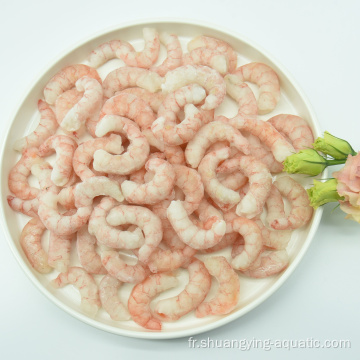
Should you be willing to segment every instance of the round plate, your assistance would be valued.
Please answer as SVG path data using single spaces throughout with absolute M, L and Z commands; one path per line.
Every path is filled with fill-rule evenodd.
M 280 80 L 282 95 L 277 107 L 272 113 L 261 117 L 267 119 L 279 113 L 289 113 L 301 116 L 309 122 L 315 137 L 320 135 L 318 123 L 309 103 L 301 90 L 284 68 L 265 51 L 240 35 L 231 33 L 212 25 L 174 20 L 156 20 L 144 22 L 135 22 L 114 28 L 93 36 L 64 53 L 37 79 L 21 102 L 10 124 L 2 150 L 1 161 L 1 188 L 3 194 L 8 194 L 7 178 L 10 170 L 19 158 L 19 154 L 12 149 L 15 140 L 29 133 L 36 125 L 39 119 L 37 108 L 37 100 L 43 97 L 43 89 L 49 79 L 63 67 L 72 64 L 85 62 L 87 55 L 99 44 L 114 39 L 121 39 L 131 42 L 137 51 L 143 48 L 142 28 L 153 27 L 160 31 L 166 31 L 178 35 L 185 52 L 187 42 L 192 38 L 199 35 L 207 35 L 221 39 L 229 43 L 239 53 L 238 66 L 252 61 L 265 62 L 276 71 Z M 32 268 L 23 252 L 19 242 L 21 231 L 29 218 L 21 214 L 15 213 L 8 207 L 6 196 L 2 196 L 1 208 L 3 228 L 12 251 L 24 271 L 41 292 L 62 309 L 85 323 L 106 331 L 121 335 L 140 338 L 156 339 L 175 338 L 193 335 L 213 329 L 235 320 L 256 307 L 265 300 L 281 286 L 294 270 L 306 251 L 317 229 L 322 213 L 321 209 L 316 210 L 310 223 L 305 227 L 294 231 L 287 249 L 290 257 L 290 266 L 281 274 L 264 279 L 251 279 L 240 275 L 240 300 L 237 306 L 230 314 L 223 316 L 214 316 L 198 319 L 191 313 L 173 323 L 163 323 L 163 330 L 159 332 L 145 330 L 132 321 L 112 321 L 102 308 L 94 319 L 89 317 L 80 309 L 80 297 L 76 289 L 71 286 L 55 290 L 48 283 L 57 276 L 55 269 L 51 274 L 41 275 Z M 179 286 L 164 293 L 160 297 L 169 297 L 181 292 L 187 281 L 186 272 L 179 270 L 177 274 L 180 280 Z M 236 108 L 231 100 L 227 100 L 218 111 L 227 116 L 236 115 Z M 120 59 L 109 62 L 98 70 L 103 79 L 107 72 L 123 64 Z M 127 283 L 121 293 L 125 300 L 131 289 L 131 285 Z M 305 186 L 309 185 L 312 179 L 301 177 L 296 178 Z M 78 265 L 75 251 L 73 251 L 72 265 Z M 161 62 L 166 53 L 162 48 L 159 60 Z M 46 238 L 43 243 L 46 249 Z M 100 277 L 94 276 L 98 282 Z

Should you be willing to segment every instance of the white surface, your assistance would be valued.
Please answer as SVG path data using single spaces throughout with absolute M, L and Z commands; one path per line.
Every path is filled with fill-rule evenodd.
M 166 16 L 210 21 L 240 33 L 256 42 L 267 50 L 287 68 L 304 90 L 311 102 L 323 129 L 350 141 L 355 149 L 360 149 L 359 131 L 360 127 L 353 104 L 357 104 L 360 75 L 358 68 L 360 53 L 356 45 L 360 35 L 360 25 L 357 18 L 360 8 L 360 4 L 355 1 L 311 1 L 272 1 L 223 1 L 220 9 L 218 1 L 183 1 L 173 4 L 167 1 L 149 1 L 125 2 L 103 0 L 99 11 L 98 4 L 82 1 L 63 1 L 59 4 L 43 1 L 14 1 L 2 6 L 0 26 L 2 56 L 1 117 L 1 125 L 5 125 L 30 82 L 64 49 L 101 29 L 134 19 Z M 343 220 L 343 214 L 329 205 L 325 210 L 319 229 L 309 250 L 291 277 L 271 298 L 247 315 L 221 328 L 195 337 L 197 341 L 211 339 L 213 346 L 221 345 L 219 340 L 286 340 L 293 343 L 308 339 L 325 340 L 351 340 L 351 349 L 273 349 L 269 351 L 252 349 L 243 354 L 240 350 L 227 348 L 189 349 L 187 339 L 152 341 L 130 339 L 106 333 L 88 326 L 64 313 L 37 291 L 19 267 L 5 240 L 0 241 L 0 267 L 3 287 L 1 301 L 2 313 L 0 331 L 2 357 L 17 358 L 30 357 L 59 359 L 70 355 L 93 359 L 104 353 L 106 357 L 159 358 L 195 358 L 201 353 L 211 359 L 223 355 L 234 357 L 281 359 L 290 356 L 294 359 L 306 356 L 312 358 L 353 358 L 360 355 L 357 323 L 360 319 L 358 275 L 360 268 L 358 259 L 360 234 L 360 225 Z

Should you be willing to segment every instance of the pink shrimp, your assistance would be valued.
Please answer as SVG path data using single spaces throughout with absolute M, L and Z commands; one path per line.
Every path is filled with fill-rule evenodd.
M 230 313 L 236 306 L 239 300 L 240 286 L 239 277 L 227 261 L 223 256 L 214 256 L 203 261 L 209 273 L 217 279 L 219 283 L 219 287 L 214 297 L 209 301 L 202 302 L 197 308 L 195 314 L 199 318 L 209 315 L 222 315 Z
M 286 250 L 279 250 L 277 251 L 265 252 L 261 253 L 254 263 L 252 264 L 250 268 L 243 272 L 246 276 L 254 278 L 263 278 L 275 275 L 286 269 L 289 264 L 289 257 Z
M 269 123 L 282 134 L 289 138 L 294 147 L 297 152 L 302 149 L 311 148 L 314 141 L 314 137 L 311 129 L 308 123 L 302 118 L 298 116 L 287 114 L 281 114 L 273 117 L 268 120 Z
M 147 204 L 149 205 L 154 204 L 168 197 L 171 193 L 173 189 L 175 181 L 175 173 L 171 164 L 164 160 L 154 158 L 156 159 L 151 159 L 146 162 L 145 167 L 147 171 L 151 171 L 155 173 L 153 178 L 150 182 L 140 185 L 131 181 L 125 181 L 120 185 L 125 198 L 129 203 L 138 204 Z
M 74 64 L 66 67 L 62 69 L 49 81 L 44 89 L 44 94 L 45 100 L 48 104 L 53 105 L 58 97 L 60 95 L 66 91 L 74 87 L 77 80 L 85 76 L 93 78 L 102 83 L 101 79 L 99 75 L 95 69 L 86 65 L 80 64 Z
M 119 300 L 118 292 L 122 284 L 119 280 L 109 275 L 104 276 L 99 285 L 99 292 L 101 303 L 103 307 L 113 320 L 117 321 L 130 320 L 130 315 L 125 305 Z
M 69 181 L 73 173 L 72 161 L 75 150 L 77 147 L 76 141 L 69 137 L 64 135 L 54 135 L 46 140 L 39 148 L 39 155 L 42 157 L 48 156 L 56 152 L 57 155 L 51 176 L 51 179 L 55 185 L 60 186 L 66 185 Z
M 208 66 L 218 71 L 223 76 L 228 73 L 229 62 L 227 55 L 214 49 L 203 47 L 198 48 L 194 49 L 188 53 L 183 56 L 183 65 L 203 65 Z
M 25 226 L 22 231 L 20 239 L 20 243 L 23 250 L 32 267 L 37 271 L 43 274 L 51 272 L 52 270 L 48 263 L 48 256 L 42 246 L 41 242 L 41 238 L 46 229 L 46 228 L 43 224 L 39 218 L 32 218 Z
M 109 249 L 109 250 L 103 248 L 100 252 L 103 265 L 110 275 L 124 283 L 138 283 L 144 280 L 148 274 L 150 272 L 145 265 L 139 262 L 134 265 L 129 265 L 122 259 L 117 251 Z
M 260 229 L 262 235 L 264 246 L 269 249 L 276 250 L 281 250 L 286 248 L 291 238 L 292 232 L 291 230 L 279 230 L 279 231 L 267 228 L 263 223 L 261 220 L 255 220 L 256 223 Z
M 82 125 L 90 118 L 98 115 L 102 106 L 103 102 L 103 92 L 102 85 L 97 80 L 90 77 L 85 76 L 76 81 L 75 85 L 78 92 L 83 93 L 82 98 L 69 110 L 60 123 L 60 127 L 70 132 L 79 130 Z
M 237 241 L 243 240 L 240 234 L 233 232 L 231 233 L 229 233 L 225 234 L 221 241 L 219 243 L 212 247 L 204 250 L 202 250 L 202 252 L 208 254 L 223 250 L 224 249 L 231 246 Z
M 60 95 L 57 98 L 55 102 L 55 113 L 58 124 L 60 125 L 63 120 L 68 112 L 72 108 L 82 99 L 83 95 L 83 93 L 78 91 L 75 87 L 71 89 L 64 92 Z
M 61 189 L 57 196 L 57 202 L 67 210 L 75 209 L 76 208 L 75 203 L 75 197 L 74 193 L 76 185 L 74 185 L 69 187 L 63 188 Z
M 121 67 L 110 72 L 106 77 L 103 83 L 104 95 L 107 99 L 113 97 L 116 92 L 123 90 L 130 87 L 137 87 L 145 89 L 153 93 L 157 92 L 161 89 L 161 85 L 163 81 L 162 77 L 155 72 L 148 70 L 139 68 L 129 67 Z
M 34 131 L 28 135 L 18 140 L 14 144 L 14 149 L 17 151 L 22 152 L 26 149 L 34 147 L 38 147 L 48 138 L 52 135 L 54 135 L 58 127 L 55 115 L 53 111 L 45 101 L 39 99 L 38 104 L 38 109 L 40 113 L 41 117 L 39 123 Z
M 238 204 L 236 210 L 236 214 L 239 216 L 244 216 L 250 219 L 253 218 L 261 213 L 266 200 L 270 192 L 272 181 L 272 177 L 269 171 L 265 165 L 251 156 L 243 156 L 228 160 L 218 167 L 217 172 L 229 171 L 232 172 L 236 169 L 242 172 L 249 180 L 249 189 L 247 193 Z
M 77 239 L 76 244 L 78 257 L 81 265 L 88 273 L 97 274 L 104 274 L 108 273 L 102 264 L 101 259 L 95 248 L 96 246 L 96 238 L 89 233 L 86 225 L 77 231 Z
M 202 261 L 194 260 L 187 268 L 189 275 L 189 281 L 184 290 L 177 296 L 159 301 L 156 305 L 155 310 L 155 315 L 163 321 L 175 321 L 187 314 L 199 306 L 203 302 L 209 291 L 211 286 L 211 276 Z
M 221 219 L 215 218 L 209 230 L 204 230 L 193 224 L 185 210 L 181 201 L 177 200 L 178 201 L 172 201 L 167 210 L 167 215 L 170 222 L 180 239 L 186 244 L 196 249 L 205 249 L 216 245 L 222 238 L 226 230 L 226 223 Z
M 17 197 L 23 200 L 30 200 L 35 198 L 40 194 L 40 190 L 29 185 L 27 179 L 31 173 L 31 169 L 32 165 L 38 163 L 43 162 L 39 155 L 37 148 L 28 148 L 23 152 L 21 157 L 14 167 L 10 170 L 8 178 L 8 186 L 10 191 Z
M 65 235 L 61 236 L 50 232 L 49 244 L 48 257 L 48 264 L 53 268 L 60 272 L 66 272 L 69 266 L 70 262 L 70 255 L 71 247 L 73 236 L 73 234 L 69 235 Z
M 271 221 L 270 226 L 276 230 L 295 229 L 303 226 L 309 222 L 313 213 L 313 209 L 310 205 L 310 201 L 306 191 L 301 184 L 297 183 L 295 180 L 288 176 L 284 176 L 277 179 L 274 184 L 278 189 L 282 195 L 286 197 L 289 201 L 291 205 L 290 213 L 287 217 L 283 217 L 277 218 Z
M 270 224 L 276 219 L 282 219 L 284 222 L 286 215 L 285 216 L 284 202 L 281 194 L 275 185 L 272 185 L 271 188 L 268 198 L 266 200 L 267 215 L 266 218 L 267 223 Z
M 145 129 L 149 128 L 155 119 L 155 115 L 151 108 L 146 104 L 146 102 L 134 95 L 125 93 L 113 97 L 106 101 L 102 109 L 100 114 L 99 121 L 106 115 L 116 115 L 125 117 L 130 119 L 134 121 L 141 129 Z
M 224 78 L 226 84 L 226 88 L 227 94 L 231 97 L 237 102 L 239 107 L 238 112 L 239 114 L 248 115 L 258 115 L 258 107 L 256 99 L 254 94 L 248 85 L 244 82 L 240 80 L 238 76 L 231 74 L 227 74 Z
M 150 70 L 155 72 L 159 74 L 160 76 L 164 76 L 167 72 L 176 68 L 182 65 L 182 51 L 181 44 L 179 41 L 178 36 L 173 34 L 169 34 L 166 32 L 160 32 L 159 38 L 161 43 L 166 46 L 167 53 L 167 57 L 160 65 L 151 67 Z
M 56 279 L 52 280 L 52 285 L 56 288 L 60 288 L 68 284 L 72 284 L 79 290 L 81 297 L 81 306 L 84 312 L 86 312 L 89 316 L 94 317 L 98 311 L 101 306 L 98 288 L 96 283 L 93 277 L 89 274 L 82 268 L 78 267 L 70 267 L 66 273 L 60 273 Z
M 225 124 L 220 121 L 214 121 L 201 127 L 193 139 L 188 142 L 185 152 L 186 161 L 190 164 L 191 167 L 196 168 L 204 156 L 206 151 L 210 146 L 210 145 L 219 141 L 227 141 L 234 144 L 235 147 L 246 155 L 250 153 L 249 145 L 246 139 L 231 125 Z
M 224 186 L 217 178 L 216 169 L 219 163 L 226 159 L 230 156 L 230 148 L 225 147 L 216 151 L 208 153 L 201 161 L 198 168 L 199 173 L 203 182 L 206 193 L 210 196 L 219 207 L 223 209 L 232 207 L 240 202 L 240 196 L 237 192 L 230 189 Z
M 137 229 L 134 231 L 123 231 L 111 226 L 107 223 L 106 218 L 110 210 L 120 204 L 115 199 L 108 197 L 104 197 L 94 209 L 89 219 L 88 230 L 90 234 L 95 236 L 98 242 L 108 247 L 119 249 L 133 249 L 138 248 L 144 244 L 144 238 L 141 230 Z
M 235 128 L 241 131 L 246 131 L 258 137 L 265 145 L 269 147 L 275 158 L 279 162 L 283 162 L 287 157 L 296 152 L 293 146 L 268 122 L 258 119 L 249 117 L 245 118 L 242 116 L 238 115 L 230 119 L 223 116 L 218 117 L 215 119 L 231 125 Z
M 30 217 L 37 217 L 38 215 L 38 208 L 39 202 L 38 198 L 36 198 L 29 200 L 23 200 L 19 198 L 10 195 L 8 196 L 7 197 L 7 202 L 11 209 L 17 212 L 20 212 Z
M 73 160 L 73 168 L 75 172 L 81 179 L 83 181 L 88 178 L 95 176 L 94 172 L 90 169 L 90 165 L 93 159 L 94 154 L 96 150 L 103 149 L 107 151 L 115 154 L 119 154 L 123 151 L 122 142 L 121 136 L 113 134 L 112 133 L 109 137 L 105 137 L 93 139 L 84 142 L 80 144 L 77 148 L 74 153 Z
M 272 111 L 276 106 L 280 98 L 280 85 L 278 77 L 276 73 L 272 68 L 265 64 L 256 62 L 253 62 L 239 67 L 232 73 L 236 76 L 242 81 L 247 81 L 258 84 L 259 89 L 258 106 L 258 110 L 259 114 L 266 114 Z
M 200 35 L 196 37 L 190 41 L 187 45 L 188 51 L 190 52 L 197 48 L 203 47 L 215 50 L 226 55 L 228 58 L 229 63 L 229 67 L 228 72 L 232 72 L 236 69 L 237 63 L 237 54 L 230 45 L 226 42 L 222 40 L 207 36 Z
M 226 88 L 225 83 L 221 75 L 217 71 L 206 66 L 198 65 L 185 65 L 168 72 L 165 76 L 165 80 L 161 87 L 164 93 L 170 93 L 190 83 L 195 83 L 205 88 L 208 94 L 203 105 L 200 108 L 204 110 L 210 110 L 214 109 L 220 105 L 224 99 L 226 94 Z
M 150 153 L 150 146 L 145 136 L 141 132 L 134 122 L 126 118 L 115 115 L 105 115 L 100 121 L 97 126 L 96 135 L 100 137 L 104 136 L 109 132 L 115 132 L 123 134 L 129 139 L 130 143 L 126 152 L 120 155 L 112 155 L 102 149 L 96 150 L 94 154 L 94 165 L 95 170 L 110 173 L 114 173 L 122 175 L 128 175 L 135 171 L 141 169 L 144 165 Z
M 178 281 L 176 277 L 168 275 L 164 273 L 150 275 L 141 283 L 136 285 L 131 292 L 128 302 L 128 308 L 131 316 L 134 321 L 141 326 L 147 329 L 154 330 L 161 330 L 162 324 L 160 320 L 155 318 L 151 311 L 150 304 L 153 297 L 162 292 L 177 285 Z
M 234 231 L 239 233 L 243 238 L 245 243 L 244 244 L 243 251 L 235 257 L 233 259 L 231 263 L 233 268 L 239 270 L 244 271 L 250 267 L 252 263 L 256 260 L 262 250 L 263 246 L 263 241 L 261 232 L 259 228 L 255 222 L 251 220 L 244 218 L 238 217 L 232 221 L 232 227 Z
M 147 263 L 151 253 L 155 250 L 160 243 L 163 235 L 161 221 L 159 217 L 150 210 L 144 207 L 139 206 L 119 205 L 110 210 L 106 220 L 110 225 L 115 226 L 127 224 L 133 224 L 139 227 L 143 231 L 145 238 L 145 243 L 139 248 L 139 260 L 142 262 Z

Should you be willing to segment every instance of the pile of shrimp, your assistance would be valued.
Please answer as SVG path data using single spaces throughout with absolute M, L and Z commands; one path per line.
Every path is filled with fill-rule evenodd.
M 238 55 L 227 42 L 207 36 L 198 36 L 187 43 L 187 51 L 183 50 L 177 35 L 143 28 L 144 48 L 137 52 L 128 41 L 112 40 L 96 47 L 84 63 L 65 66 L 49 80 L 38 103 L 40 122 L 31 134 L 15 142 L 14 149 L 22 155 L 8 175 L 9 190 L 8 203 L 13 210 L 31 217 L 21 232 L 20 244 L 31 266 L 41 274 L 54 273 L 52 284 L 56 289 L 71 283 L 80 291 L 82 311 L 94 317 L 102 307 L 113 321 L 133 321 L 145 329 L 159 331 L 165 322 L 173 322 L 190 313 L 199 318 L 214 315 L 225 315 L 235 311 L 242 293 L 241 286 L 242 279 L 275 276 L 285 270 L 289 263 L 287 248 L 293 230 L 304 226 L 311 220 L 312 212 L 305 189 L 291 177 L 281 173 L 285 158 L 300 149 L 312 147 L 313 135 L 307 121 L 295 115 L 274 113 L 280 98 L 280 83 L 276 72 L 266 64 L 257 62 L 238 64 Z M 175 296 L 156 299 L 157 295 L 178 285 L 178 271 L 188 272 L 188 284 Z M 226 99 L 237 105 L 237 113 L 232 117 L 223 116 L 220 107 Z M 126 302 L 120 298 L 122 284 L 131 284 L 132 290 Z M 167 51 L 167 57 L 160 62 L 159 55 L 161 44 Z M 106 73 L 103 66 L 116 63 L 116 68 Z M 69 256 L 76 245 L 77 257 Z M 48 235 L 48 247 L 42 239 Z

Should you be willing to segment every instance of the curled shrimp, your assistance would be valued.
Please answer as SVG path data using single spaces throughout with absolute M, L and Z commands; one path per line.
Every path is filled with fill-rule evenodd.
M 288 176 L 284 176 L 277 179 L 273 184 L 277 187 L 281 194 L 287 198 L 291 205 L 291 209 L 289 214 L 286 218 L 282 216 L 271 221 L 269 225 L 273 228 L 277 230 L 296 229 L 307 224 L 310 220 L 314 209 L 310 205 L 310 201 L 306 191 L 301 184 L 297 183 L 295 180 Z
M 96 135 L 101 137 L 110 132 L 115 132 L 123 134 L 129 139 L 130 143 L 126 152 L 120 155 L 111 155 L 106 150 L 100 149 L 96 150 L 94 154 L 94 161 L 93 165 L 95 170 L 110 173 L 114 173 L 122 175 L 128 175 L 142 168 L 146 161 L 150 152 L 150 146 L 145 136 L 141 132 L 134 122 L 126 118 L 115 115 L 105 115 L 100 121 L 97 126 Z
M 17 151 L 22 152 L 26 149 L 34 147 L 37 148 L 48 138 L 53 135 L 54 135 L 58 127 L 58 124 L 54 112 L 46 102 L 42 100 L 38 100 L 38 109 L 40 113 L 41 117 L 39 123 L 34 131 L 30 134 L 18 140 L 14 144 L 14 149 Z
M 185 65 L 168 72 L 165 76 L 165 80 L 161 87 L 162 87 L 163 92 L 168 93 L 172 92 L 191 83 L 196 83 L 201 86 L 204 87 L 208 94 L 203 105 L 200 108 L 204 110 L 210 110 L 214 109 L 220 105 L 224 99 L 226 94 L 226 88 L 225 83 L 221 75 L 217 71 L 206 66 L 198 65 Z
M 48 264 L 55 269 L 60 272 L 66 272 L 69 266 L 70 262 L 70 256 L 71 246 L 73 235 L 74 234 L 61 236 L 50 232 L 49 244 L 48 257 Z
M 272 185 L 271 188 L 268 198 L 266 200 L 266 205 L 267 211 L 266 220 L 268 224 L 270 224 L 276 219 L 282 219 L 283 222 L 286 216 L 285 213 L 285 207 L 283 199 L 281 194 L 275 185 Z
M 231 46 L 231 45 L 224 41 L 216 38 L 201 35 L 196 37 L 188 42 L 187 47 L 189 52 L 193 51 L 194 49 L 204 47 L 210 49 L 212 49 L 224 54 L 228 57 L 229 67 L 228 72 L 232 72 L 236 69 L 237 63 L 237 55 Z
M 151 108 L 147 105 L 145 101 L 132 94 L 125 93 L 115 96 L 106 101 L 101 111 L 99 119 L 100 120 L 106 115 L 116 115 L 128 118 L 134 121 L 141 129 L 145 129 L 149 128 L 155 119 L 155 115 Z
M 39 155 L 37 148 L 27 148 L 22 154 L 21 158 L 9 172 L 8 181 L 8 186 L 10 191 L 18 198 L 25 200 L 30 200 L 35 198 L 39 195 L 40 191 L 38 188 L 32 187 L 28 184 L 28 178 L 31 174 L 31 169 L 32 165 L 42 162 L 42 160 Z
M 216 245 L 221 239 L 225 233 L 226 229 L 226 223 L 221 219 L 215 218 L 209 230 L 204 230 L 193 224 L 185 210 L 181 200 L 172 201 L 167 210 L 167 216 L 172 226 L 181 240 L 186 244 L 196 249 L 205 249 Z
M 75 150 L 77 147 L 77 142 L 71 138 L 67 136 L 63 135 L 54 135 L 46 140 L 39 148 L 39 155 L 43 157 L 48 156 L 56 152 L 57 155 L 51 176 L 51 179 L 55 185 L 59 186 L 63 186 L 67 184 L 71 178 L 73 174 L 72 160 L 74 155 Z
M 17 212 L 20 212 L 30 217 L 37 217 L 38 215 L 38 210 L 39 202 L 38 198 L 36 198 L 29 200 L 23 200 L 19 198 L 9 195 L 7 198 L 8 205 L 9 205 L 11 209 Z
M 209 291 L 211 286 L 211 276 L 202 261 L 194 260 L 187 268 L 189 275 L 189 281 L 184 290 L 177 296 L 159 301 L 156 305 L 155 310 L 155 315 L 163 321 L 175 321 L 196 308 L 203 302 Z
M 102 249 L 100 251 L 102 263 L 110 275 L 122 282 L 129 283 L 139 283 L 145 279 L 149 272 L 146 266 L 139 262 L 134 265 L 127 264 L 120 256 L 118 252 L 112 249 Z
M 102 81 L 99 75 L 95 69 L 86 65 L 82 64 L 74 64 L 66 67 L 62 69 L 55 75 L 52 78 L 47 84 L 44 89 L 44 94 L 45 100 L 48 104 L 53 105 L 58 97 L 60 95 L 66 91 L 74 87 L 77 80 L 85 76 L 96 79 L 101 85 Z
M 266 114 L 272 111 L 276 106 L 280 98 L 280 85 L 278 77 L 276 73 L 272 68 L 265 64 L 256 62 L 254 62 L 238 67 L 232 74 L 236 76 L 242 81 L 247 81 L 258 84 L 259 89 L 258 106 L 258 110 L 259 114 Z
M 119 249 L 136 249 L 143 245 L 144 239 L 142 232 L 139 228 L 134 231 L 123 231 L 108 224 L 106 218 L 110 210 L 119 204 L 116 200 L 110 197 L 104 197 L 94 209 L 89 219 L 88 230 L 90 234 L 95 236 L 98 242 L 109 247 Z
M 241 131 L 246 131 L 259 138 L 265 145 L 269 147 L 275 158 L 279 162 L 283 162 L 287 157 L 296 152 L 293 146 L 269 123 L 265 121 L 259 119 L 247 117 L 246 118 L 240 115 L 238 115 L 230 119 L 223 116 L 220 116 L 215 119 L 231 125 L 235 128 Z
M 261 220 L 255 220 L 256 223 L 260 229 L 262 235 L 264 246 L 269 249 L 274 250 L 282 250 L 286 248 L 291 238 L 292 231 L 290 230 L 279 230 L 279 231 L 272 229 L 267 228 L 263 223 Z
M 214 69 L 219 72 L 223 76 L 228 73 L 228 69 L 229 65 L 227 56 L 223 53 L 216 50 L 204 47 L 201 47 L 194 49 L 188 53 L 183 56 L 183 65 L 203 65 L 208 66 Z
M 126 320 L 130 320 L 130 315 L 125 305 L 119 300 L 118 292 L 122 284 L 119 280 L 109 275 L 104 276 L 99 285 L 99 290 L 100 300 L 103 307 L 113 320 L 118 321 Z
M 237 255 L 232 259 L 231 264 L 233 268 L 239 270 L 244 271 L 250 267 L 252 263 L 256 260 L 262 250 L 263 246 L 263 241 L 261 232 L 259 228 L 255 222 L 251 220 L 244 218 L 238 217 L 232 221 L 232 227 L 234 231 L 239 233 L 244 238 L 244 243 L 243 250 Z
M 145 238 L 145 243 L 139 248 L 139 261 L 146 263 L 149 258 L 151 253 L 157 248 L 161 241 L 163 234 L 161 221 L 159 217 L 150 210 L 144 207 L 139 206 L 119 205 L 110 210 L 106 220 L 110 225 L 115 226 L 127 224 L 133 224 L 139 227 L 143 231 Z
M 96 246 L 96 238 L 89 233 L 86 225 L 79 229 L 77 233 L 76 245 L 78 257 L 81 265 L 88 273 L 97 274 L 104 274 L 108 273 L 102 264 L 101 259 L 95 248 Z
M 245 196 L 241 200 L 238 204 L 236 210 L 236 214 L 239 216 L 244 216 L 250 219 L 262 213 L 265 202 L 270 193 L 272 182 L 272 177 L 267 167 L 262 162 L 251 156 L 242 156 L 240 157 L 228 160 L 218 167 L 217 172 L 229 171 L 232 172 L 236 169 L 242 172 L 247 178 L 248 176 L 249 189 Z
M 103 98 L 103 89 L 101 84 L 96 79 L 89 77 L 85 76 L 76 81 L 75 85 L 78 92 L 83 93 L 82 98 L 69 110 L 60 123 L 60 127 L 70 132 L 79 130 L 81 126 L 85 123 L 87 119 L 93 116 L 97 116 L 102 106 Z
M 202 302 L 197 308 L 195 313 L 196 317 L 200 318 L 209 315 L 221 315 L 230 313 L 234 309 L 238 302 L 239 298 L 240 285 L 238 276 L 227 261 L 223 256 L 214 256 L 204 260 L 204 263 L 209 273 L 217 279 L 219 283 L 218 289 L 215 295 L 210 301 Z
M 149 205 L 154 204 L 168 197 L 171 193 L 173 189 L 175 181 L 175 173 L 171 164 L 164 160 L 155 158 L 147 161 L 145 167 L 147 171 L 151 171 L 155 173 L 153 179 L 149 182 L 141 185 L 131 181 L 125 181 L 120 185 L 125 198 L 129 203 L 136 204 L 147 204 Z
M 90 316 L 95 316 L 101 306 L 98 288 L 96 283 L 93 277 L 89 274 L 82 268 L 78 267 L 70 267 L 66 273 L 60 273 L 56 279 L 52 280 L 52 285 L 56 288 L 60 288 L 68 284 L 72 284 L 79 290 L 81 297 L 81 306 L 84 311 Z
M 216 151 L 208 153 L 201 161 L 198 168 L 199 173 L 203 182 L 206 193 L 216 202 L 220 208 L 229 208 L 239 203 L 240 201 L 240 196 L 237 192 L 230 189 L 226 187 L 219 181 L 217 177 L 216 170 L 220 162 L 227 159 L 230 155 L 230 148 L 225 147 Z
M 127 88 L 136 87 L 142 88 L 154 93 L 160 90 L 163 80 L 161 76 L 155 72 L 148 70 L 139 68 L 129 67 L 121 67 L 110 72 L 106 77 L 103 83 L 104 95 L 106 98 L 110 98 L 114 96 L 116 92 L 123 90 Z
M 41 238 L 46 229 L 46 228 L 43 224 L 39 218 L 32 218 L 25 226 L 22 231 L 20 238 L 20 244 L 24 252 L 32 267 L 40 273 L 45 274 L 51 272 L 52 270 L 48 263 L 48 256 L 42 246 L 41 242 Z
M 294 147 L 297 152 L 302 149 L 311 148 L 314 141 L 313 133 L 308 123 L 302 118 L 298 116 L 287 114 L 281 114 L 273 117 L 268 120 L 269 123 L 282 134 L 289 138 Z
M 93 139 L 84 142 L 80 144 L 77 148 L 74 153 L 73 160 L 73 167 L 74 171 L 81 179 L 83 181 L 88 178 L 96 176 L 94 172 L 90 169 L 90 165 L 93 160 L 94 154 L 96 150 L 103 149 L 108 152 L 116 154 L 121 154 L 123 150 L 122 141 L 121 136 L 113 134 L 112 133 L 109 137 L 105 137 Z
M 154 330 L 161 330 L 162 324 L 160 320 L 154 317 L 150 307 L 150 303 L 153 297 L 160 293 L 177 285 L 178 281 L 176 277 L 168 275 L 164 273 L 150 275 L 141 283 L 136 285 L 131 292 L 128 302 L 128 308 L 131 316 L 134 321 L 141 326 L 147 329 Z
M 185 156 L 187 163 L 189 163 L 191 167 L 196 168 L 205 154 L 207 149 L 209 148 L 211 144 L 221 141 L 227 141 L 234 144 L 235 147 L 246 155 L 250 153 L 249 145 L 246 139 L 231 125 L 225 124 L 220 121 L 214 121 L 201 127 L 192 140 L 189 141 L 185 150 Z
M 179 41 L 178 36 L 173 34 L 169 34 L 166 32 L 160 32 L 159 38 L 161 43 L 166 46 L 167 53 L 167 57 L 160 65 L 151 67 L 150 70 L 155 72 L 159 74 L 160 76 L 164 76 L 167 72 L 176 68 L 182 65 L 182 51 L 181 44 Z

